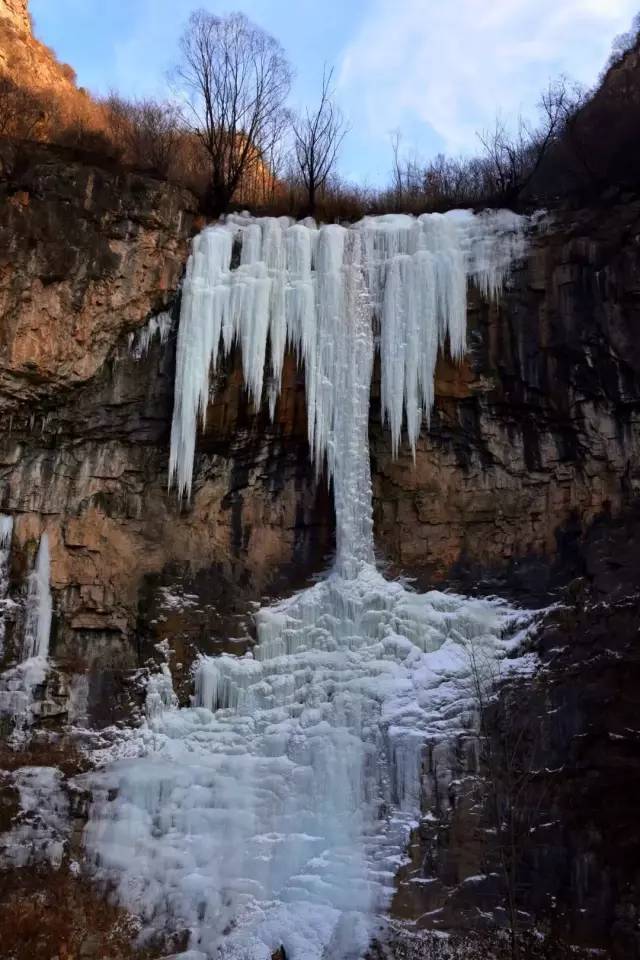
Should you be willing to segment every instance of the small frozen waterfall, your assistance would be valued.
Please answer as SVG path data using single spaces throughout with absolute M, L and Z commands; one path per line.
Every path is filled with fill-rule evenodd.
M 26 610 L 26 618 L 23 653 L 23 659 L 35 658 L 46 659 L 48 655 L 52 615 L 52 600 L 50 586 L 50 563 L 48 535 L 43 533 L 40 542 L 33 570 L 29 578 L 28 592 Z
M 9 566 L 13 529 L 13 517 L 6 515 L 0 515 L 0 657 L 3 656 L 4 648 L 5 626 L 5 610 L 7 603 L 7 596 L 9 588 Z
M 455 358 L 465 349 L 467 284 L 471 280 L 486 296 L 495 296 L 524 244 L 522 220 L 505 211 L 477 215 L 462 211 L 441 216 L 373 218 L 348 228 L 233 216 L 196 237 L 185 280 L 179 331 L 170 470 L 181 494 L 190 495 L 198 421 L 203 421 L 218 357 L 240 343 L 247 390 L 257 405 L 265 392 L 274 410 L 287 345 L 295 350 L 305 370 L 310 450 L 318 473 L 326 466 L 333 485 L 337 536 L 335 569 L 317 585 L 257 614 L 258 645 L 250 655 L 199 659 L 192 708 L 177 709 L 167 668 L 149 684 L 146 724 L 128 732 L 104 757 L 103 771 L 91 778 L 95 802 L 85 838 L 99 877 L 114 883 L 121 902 L 143 917 L 146 933 L 188 932 L 192 957 L 265 960 L 283 943 L 289 960 L 361 958 L 388 903 L 410 830 L 420 817 L 425 743 L 438 743 L 445 757 L 447 742 L 466 729 L 473 702 L 468 648 L 473 644 L 487 658 L 504 656 L 519 618 L 503 604 L 436 592 L 420 595 L 382 577 L 374 563 L 368 433 L 369 399 L 375 347 L 381 352 L 382 410 L 397 452 L 404 421 L 412 448 L 433 403 L 433 379 L 438 350 L 447 346 Z
M 11 717 L 18 733 L 31 722 L 34 709 L 34 690 L 43 683 L 47 675 L 49 647 L 53 608 L 50 584 L 50 559 L 48 534 L 42 533 L 32 572 L 29 574 L 25 607 L 24 629 L 20 662 L 0 676 L 0 713 Z M 12 517 L 3 517 L 0 526 L 0 592 L 4 589 L 6 595 L 6 573 L 11 543 Z

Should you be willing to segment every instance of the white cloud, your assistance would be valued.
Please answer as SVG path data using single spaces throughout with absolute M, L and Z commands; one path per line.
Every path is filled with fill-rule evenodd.
M 519 114 L 532 115 L 541 90 L 551 78 L 563 73 L 587 85 L 593 84 L 608 55 L 613 36 L 629 28 L 638 0 L 372 0 L 367 14 L 344 53 L 339 80 L 341 97 L 354 125 L 377 141 L 387 140 L 389 131 L 398 127 L 416 131 L 416 124 L 429 125 L 437 136 L 431 139 L 451 152 L 474 150 L 477 144 L 476 132 L 491 126 L 498 110 L 504 118 Z

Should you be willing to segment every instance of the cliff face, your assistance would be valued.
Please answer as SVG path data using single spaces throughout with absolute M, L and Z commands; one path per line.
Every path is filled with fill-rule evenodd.
M 70 161 L 58 152 L 43 148 L 28 157 L 11 157 L 14 169 L 0 213 L 0 282 L 4 318 L 0 340 L 1 430 L 0 443 L 1 511 L 15 515 L 12 582 L 21 590 L 41 532 L 49 533 L 56 615 L 52 648 L 59 659 L 95 665 L 135 666 L 138 656 L 138 618 L 154 601 L 154 589 L 178 582 L 182 591 L 193 578 L 203 585 L 202 597 L 230 611 L 283 584 L 277 577 L 286 570 L 288 584 L 319 568 L 331 542 L 331 514 L 326 490 L 309 482 L 303 385 L 292 363 L 287 364 L 285 390 L 275 425 L 249 414 L 238 368 L 223 377 L 209 412 L 209 429 L 201 447 L 191 504 L 180 505 L 174 492 L 167 492 L 168 446 L 172 406 L 175 331 L 164 346 L 156 337 L 144 357 L 129 337 L 149 316 L 171 305 L 186 260 L 193 209 L 191 196 L 166 184 Z M 198 633 L 216 634 L 210 623 Z
M 139 615 L 149 600 L 148 584 L 173 575 L 190 578 L 213 568 L 222 582 L 241 582 L 252 599 L 294 566 L 301 576 L 320 568 L 331 543 L 332 511 L 325 487 L 315 488 L 307 456 L 303 382 L 291 359 L 274 426 L 248 408 L 238 363 L 231 363 L 217 385 L 198 455 L 192 504 L 182 507 L 166 488 L 176 326 L 165 345 L 153 339 L 147 357 L 135 359 L 128 337 L 158 311 L 171 307 L 186 258 L 194 205 L 187 192 L 137 175 L 114 173 L 42 146 L 28 155 L 16 148 L 2 159 L 10 173 L 0 214 L 0 300 L 4 318 L 0 333 L 1 509 L 15 515 L 14 582 L 20 584 L 42 530 L 51 537 L 58 652 L 92 651 L 99 637 L 116 638 L 131 660 Z M 449 579 L 510 578 L 510 584 L 545 590 L 553 561 L 570 562 L 581 535 L 599 513 L 617 514 L 633 497 L 639 478 L 640 351 L 632 333 L 640 310 L 639 203 L 559 217 L 537 237 L 498 305 L 488 306 L 474 296 L 470 309 L 470 351 L 462 367 L 440 361 L 432 426 L 419 440 L 415 467 L 406 449 L 395 462 L 374 402 L 371 428 L 377 546 L 382 558 L 425 583 Z
M 0 155 L 3 171 L 10 179 L 2 187 L 3 201 L 0 218 L 0 309 L 4 318 L 0 336 L 2 391 L 0 403 L 4 409 L 37 397 L 57 403 L 60 393 L 88 380 L 100 370 L 122 334 L 142 324 L 151 312 L 161 310 L 175 292 L 185 261 L 195 202 L 186 191 L 132 174 L 119 174 L 66 159 L 64 151 L 32 145 L 27 148 L 7 145 Z
M 516 271 L 498 306 L 487 307 L 474 297 L 470 309 L 469 355 L 459 369 L 441 360 L 436 387 L 437 399 L 431 426 L 419 440 L 415 467 L 407 450 L 394 462 L 379 422 L 372 424 L 374 488 L 378 541 L 385 553 L 403 570 L 411 569 L 421 580 L 454 576 L 469 582 L 490 574 L 509 575 L 513 585 L 544 589 L 549 580 L 548 560 L 570 564 L 580 537 L 599 513 L 616 513 L 637 494 L 640 475 L 638 422 L 640 398 L 640 353 L 634 331 L 640 321 L 640 204 L 636 201 L 596 210 L 559 214 L 533 239 L 526 261 Z
M 75 74 L 71 68 L 59 62 L 52 50 L 36 39 L 33 33 L 32 23 L 28 8 L 28 0 L 0 0 L 0 73 L 8 74 L 14 81 L 41 90 L 50 90 L 55 87 L 57 93 L 68 96 L 78 96 L 78 91 L 75 85 Z
M 324 566 L 332 549 L 333 511 L 326 485 L 314 483 L 308 457 L 303 376 L 289 356 L 274 424 L 247 404 L 238 355 L 230 359 L 216 380 L 196 459 L 192 501 L 182 505 L 167 487 L 179 286 L 194 225 L 194 201 L 188 193 L 156 180 L 116 171 L 51 147 L 3 147 L 0 222 L 0 511 L 15 517 L 10 594 L 20 600 L 41 534 L 49 533 L 55 615 L 51 643 L 57 669 L 45 694 L 49 717 L 64 716 L 71 706 L 65 685 L 85 677 L 84 712 L 93 727 L 119 720 L 137 694 L 128 677 L 167 636 L 174 650 L 174 681 L 180 697 L 189 694 L 188 666 L 196 650 L 241 652 L 250 635 L 252 603 L 266 594 L 289 593 Z M 616 822 L 631 823 L 635 794 L 627 760 L 634 741 L 637 600 L 632 600 L 639 563 L 621 517 L 636 498 L 639 478 L 640 349 L 634 332 L 640 320 L 640 202 L 631 199 L 618 206 L 557 214 L 535 237 L 498 304 L 488 305 L 471 293 L 469 351 L 462 366 L 439 360 L 433 421 L 419 441 L 415 464 L 406 448 L 395 461 L 374 401 L 370 426 L 377 550 L 383 560 L 424 584 L 444 582 L 514 595 L 526 604 L 547 597 L 555 583 L 581 572 L 586 579 L 559 619 L 547 620 L 538 641 L 547 687 L 522 691 L 523 723 L 545 701 L 544 748 L 554 770 L 543 787 L 547 821 L 562 824 L 536 842 L 528 908 L 547 917 L 553 896 L 555 926 L 586 946 L 613 944 L 620 956 L 637 956 L 635 879 L 624 858 L 611 853 L 620 838 L 601 811 L 616 803 Z M 469 891 L 464 878 L 479 871 L 484 854 L 472 840 L 479 825 L 454 782 L 441 797 L 434 772 L 435 811 L 415 838 L 410 865 L 400 877 L 395 913 L 423 925 L 469 925 L 491 890 Z M 10 612 L 3 665 L 11 661 L 21 626 L 19 604 Z M 477 774 L 468 751 L 460 747 L 459 784 Z M 160 312 L 168 313 L 162 339 L 148 319 Z M 421 877 L 436 874 L 437 884 L 423 889 Z
M 28 0 L 1 0 L 0 5 L 0 17 L 8 20 L 17 31 L 24 33 L 31 33 L 31 23 L 28 8 Z

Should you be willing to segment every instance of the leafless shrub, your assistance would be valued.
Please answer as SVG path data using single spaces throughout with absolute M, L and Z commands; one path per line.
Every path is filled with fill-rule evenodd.
M 17 86 L 7 75 L 0 75 L 0 137 L 13 137 L 21 139 L 31 139 L 45 122 L 47 113 L 45 101 L 27 88 Z
M 127 161 L 137 167 L 150 170 L 160 176 L 166 177 L 170 174 L 172 163 L 175 158 L 179 142 L 183 134 L 180 123 L 180 112 L 175 104 L 148 99 L 138 100 L 128 100 L 111 93 L 105 104 L 111 138 Z
M 106 131 L 95 127 L 83 117 L 78 117 L 65 126 L 53 131 L 48 139 L 63 146 L 76 150 L 93 154 L 113 160 L 119 159 L 116 147 Z
M 602 75 L 603 78 L 609 69 L 622 61 L 628 52 L 637 44 L 640 37 L 640 12 L 634 16 L 629 31 L 623 33 L 615 37 L 612 46 L 610 56 Z

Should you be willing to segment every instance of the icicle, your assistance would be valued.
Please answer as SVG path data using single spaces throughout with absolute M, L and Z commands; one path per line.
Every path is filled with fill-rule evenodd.
M 390 425 L 392 450 L 397 455 L 404 421 L 413 453 L 424 417 L 428 420 L 434 398 L 434 375 L 438 351 L 447 345 L 453 359 L 460 359 L 466 347 L 466 292 L 469 279 L 488 297 L 498 296 L 510 265 L 524 252 L 524 219 L 504 210 L 475 215 L 470 210 L 420 216 L 391 215 L 365 219 L 349 229 L 333 225 L 317 228 L 311 220 L 297 225 L 286 219 L 234 217 L 207 229 L 195 239 L 187 270 L 180 321 L 169 475 L 181 495 L 190 495 L 198 417 L 204 424 L 211 371 L 215 371 L 220 351 L 227 356 L 236 343 L 241 347 L 244 378 L 253 404 L 260 406 L 270 344 L 269 409 L 272 418 L 280 387 L 286 344 L 290 344 L 305 369 L 310 449 L 318 474 L 326 463 L 330 477 L 336 484 L 335 467 L 341 461 L 336 444 L 344 426 L 340 423 L 345 395 L 343 352 L 351 350 L 349 313 L 355 309 L 379 320 L 380 331 L 382 418 Z M 358 295 L 347 297 L 345 284 L 349 273 L 360 274 Z M 231 270 L 233 243 L 240 245 L 240 266 Z M 369 389 L 372 365 L 366 362 L 368 381 L 361 384 L 362 391 Z M 350 261 L 357 247 L 357 267 Z
M 13 516 L 0 515 L 0 658 L 4 652 L 5 622 L 6 610 L 9 603 L 6 598 L 9 590 L 9 568 L 13 526 Z
M 51 623 L 52 617 L 52 600 L 50 588 L 50 564 L 48 535 L 43 533 L 40 542 L 33 570 L 29 578 L 25 632 L 23 650 L 23 660 L 35 657 L 46 659 L 48 655 Z
M 20 661 L 0 675 L 0 716 L 9 717 L 13 727 L 12 738 L 18 743 L 38 715 L 40 705 L 36 699 L 36 692 L 45 682 L 48 670 L 47 663 L 52 615 L 52 600 L 50 588 L 50 565 L 48 536 L 43 532 L 33 569 L 28 578 L 28 586 L 24 634 Z M 5 517 L 0 524 L 0 535 L 5 543 L 9 543 L 10 527 Z M 4 600 L 0 607 L 12 602 Z M 3 640 L 4 628 L 0 633 L 0 640 Z
M 128 347 L 130 355 L 137 361 L 144 359 L 147 355 L 152 342 L 156 336 L 162 345 L 166 343 L 172 326 L 172 319 L 170 311 L 165 311 L 151 317 L 144 327 L 130 334 L 128 340 Z
M 13 531 L 13 517 L 9 515 L 0 515 L 0 550 L 9 550 L 11 546 L 12 535 Z

